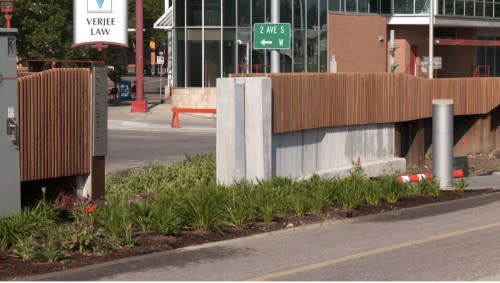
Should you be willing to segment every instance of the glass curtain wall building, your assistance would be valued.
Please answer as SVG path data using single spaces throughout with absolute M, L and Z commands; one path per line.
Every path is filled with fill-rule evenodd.
M 260 73 L 269 72 L 270 51 L 253 49 L 253 24 L 270 22 L 271 0 L 179 0 L 174 2 L 174 26 L 173 30 L 174 58 L 174 87 L 215 87 L 217 78 L 226 77 L 232 73 Z M 328 32 L 328 0 L 280 0 L 280 22 L 291 24 L 291 39 L 292 45 L 290 50 L 281 50 L 280 63 L 281 72 L 327 72 Z
M 329 11 L 345 13 L 366 13 L 392 15 L 404 15 L 413 14 L 415 15 L 428 14 L 430 0 L 329 0 Z M 438 4 L 437 15 L 452 16 L 478 17 L 487 18 L 500 18 L 500 0 L 437 0 Z

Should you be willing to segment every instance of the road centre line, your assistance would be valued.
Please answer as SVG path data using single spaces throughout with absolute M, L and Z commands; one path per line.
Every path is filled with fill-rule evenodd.
M 395 250 L 443 239 L 462 235 L 467 233 L 474 232 L 497 227 L 500 227 L 500 222 L 490 224 L 471 228 L 448 233 L 433 236 L 421 239 L 406 242 L 399 244 L 377 249 L 370 250 L 339 258 L 325 261 L 300 267 L 253 278 L 246 280 L 247 281 L 267 281 L 278 277 L 290 275 L 302 272 L 309 271 L 336 264 L 348 261 Z

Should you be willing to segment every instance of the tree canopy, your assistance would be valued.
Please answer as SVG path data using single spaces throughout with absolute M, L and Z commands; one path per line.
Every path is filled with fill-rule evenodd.
M 73 37 L 73 0 L 16 0 L 16 10 L 11 19 L 12 27 L 18 29 L 17 39 L 18 56 L 25 58 L 34 59 L 80 59 L 99 60 L 106 59 L 107 64 L 116 65 L 117 55 L 121 51 L 121 47 L 111 46 L 101 53 L 92 48 L 88 47 L 71 48 Z M 143 0 L 144 28 L 146 29 L 144 36 L 146 46 L 150 39 L 162 39 L 162 33 L 153 29 L 153 24 L 162 14 L 164 10 L 164 1 L 158 0 Z M 129 10 L 129 28 L 135 28 L 135 0 L 128 0 Z M 129 32 L 129 42 L 135 40 L 135 34 Z M 5 20 L 3 16 L 0 22 L 4 27 Z

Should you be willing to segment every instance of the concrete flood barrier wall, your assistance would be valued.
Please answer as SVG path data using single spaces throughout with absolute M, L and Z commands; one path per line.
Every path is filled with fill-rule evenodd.
M 394 158 L 394 123 L 330 127 L 311 129 L 280 133 L 273 132 L 273 122 L 276 118 L 273 114 L 273 99 L 270 78 L 258 77 L 249 78 L 230 78 L 217 80 L 217 179 L 224 184 L 230 184 L 237 180 L 246 179 L 250 180 L 267 179 L 273 176 L 283 176 L 299 178 L 306 178 L 315 173 L 324 176 L 343 176 L 348 174 L 352 168 L 352 162 L 359 158 L 368 175 L 373 176 L 405 169 L 405 158 Z

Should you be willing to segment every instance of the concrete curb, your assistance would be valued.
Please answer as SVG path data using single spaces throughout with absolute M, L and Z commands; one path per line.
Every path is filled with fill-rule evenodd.
M 147 260 L 169 255 L 178 254 L 189 251 L 193 251 L 213 247 L 220 246 L 225 244 L 272 236 L 299 231 L 312 230 L 320 228 L 324 226 L 333 225 L 337 225 L 345 223 L 353 223 L 371 221 L 378 219 L 383 219 L 392 216 L 398 216 L 406 212 L 411 212 L 420 210 L 424 211 L 430 208 L 436 208 L 442 206 L 448 206 L 459 203 L 475 202 L 475 201 L 497 197 L 496 201 L 500 201 L 500 190 L 496 190 L 493 193 L 460 199 L 443 202 L 435 203 L 385 212 L 348 219 L 329 220 L 319 223 L 311 224 L 264 233 L 222 241 L 214 242 L 170 250 L 153 253 L 144 255 L 128 257 L 116 260 L 55 272 L 31 276 L 17 278 L 16 281 L 45 281 L 58 280 L 57 278 L 76 273 L 85 273 L 112 266 Z

